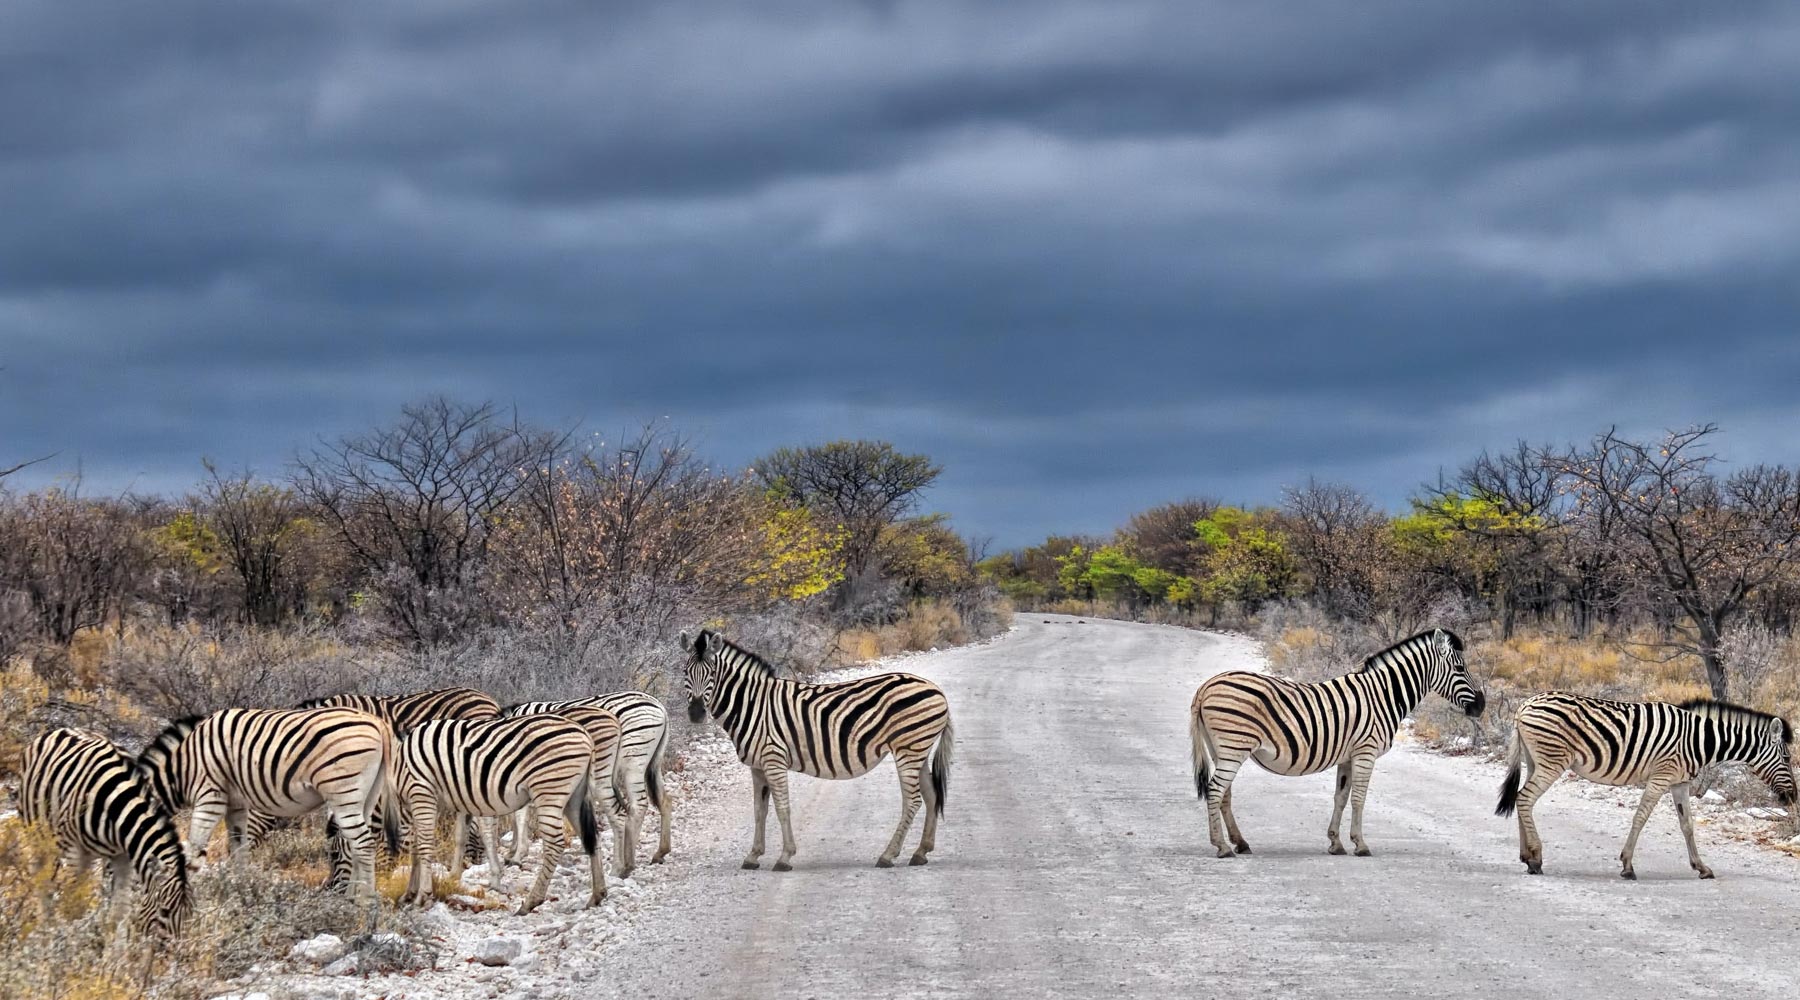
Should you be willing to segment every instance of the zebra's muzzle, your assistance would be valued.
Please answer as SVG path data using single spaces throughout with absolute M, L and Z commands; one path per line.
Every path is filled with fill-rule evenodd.
M 1473 718 L 1481 716 L 1485 709 L 1486 702 L 1484 692 L 1476 691 L 1472 700 L 1464 710 L 1466 715 Z
M 690 698 L 688 705 L 688 716 L 691 723 L 700 723 L 704 721 L 706 716 L 706 710 L 703 702 L 698 699 Z

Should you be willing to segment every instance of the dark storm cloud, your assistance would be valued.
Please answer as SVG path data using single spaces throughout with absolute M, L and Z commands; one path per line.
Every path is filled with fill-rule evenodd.
M 1561 438 L 1711 419 L 1726 423 L 1734 455 L 1791 461 L 1800 209 L 1800 16 L 1784 5 L 1071 3 L 790 5 L 775 13 L 731 4 L 179 2 L 149 6 L 10 3 L 0 13 L 0 460 L 56 450 L 102 488 L 180 488 L 202 454 L 275 472 L 296 445 L 385 418 L 404 399 L 435 391 L 513 403 L 536 419 L 606 431 L 665 415 L 731 464 L 785 442 L 855 433 L 930 451 L 951 469 L 937 500 L 970 530 L 1014 543 L 1051 529 L 1103 530 L 1135 507 L 1191 492 L 1264 500 L 1310 472 L 1351 480 L 1392 504 L 1438 470 L 1519 435 Z

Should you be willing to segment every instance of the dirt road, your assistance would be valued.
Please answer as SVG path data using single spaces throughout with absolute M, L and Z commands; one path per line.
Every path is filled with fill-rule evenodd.
M 1639 883 L 1618 880 L 1615 860 L 1629 816 L 1618 804 L 1553 789 L 1540 812 L 1548 875 L 1523 876 L 1511 822 L 1491 815 L 1499 768 L 1400 748 L 1382 760 L 1374 776 L 1366 826 L 1373 859 L 1325 855 L 1330 775 L 1288 780 L 1247 768 L 1237 790 L 1237 811 L 1254 856 L 1214 859 L 1187 763 L 1186 703 L 1204 676 L 1255 662 L 1255 646 L 1243 640 L 1160 627 L 1026 615 L 1012 635 L 986 645 L 907 659 L 905 669 L 939 679 L 952 701 L 959 740 L 947 814 L 930 867 L 877 870 L 872 863 L 894 823 L 899 796 L 890 766 L 852 783 L 796 778 L 796 871 L 738 871 L 751 829 L 747 776 L 740 796 L 693 806 L 716 816 L 692 815 L 681 867 L 694 870 L 668 887 L 589 989 L 595 995 L 736 997 L 1326 997 L 1407 996 L 1506 997 L 1793 996 L 1800 931 L 1800 862 L 1702 833 L 1702 850 L 1720 877 L 1708 883 L 1692 878 L 1667 804 L 1653 817 L 1638 854 Z

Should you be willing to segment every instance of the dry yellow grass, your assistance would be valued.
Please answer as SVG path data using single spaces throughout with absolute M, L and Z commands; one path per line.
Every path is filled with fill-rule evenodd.
M 847 630 L 839 635 L 832 661 L 843 664 L 853 664 L 903 652 L 924 651 L 967 643 L 971 637 L 958 612 L 948 605 L 933 601 L 925 601 L 913 606 L 905 618 L 894 624 L 877 628 L 861 628 Z

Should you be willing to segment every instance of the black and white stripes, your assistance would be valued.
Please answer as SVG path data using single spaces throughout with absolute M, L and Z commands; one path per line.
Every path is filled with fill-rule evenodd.
M 751 770 L 756 817 L 753 845 L 742 867 L 757 868 L 764 849 L 764 829 L 769 801 L 774 800 L 784 845 L 774 869 L 788 871 L 795 848 L 789 812 L 788 772 L 826 778 L 853 778 L 866 773 L 892 753 L 904 796 L 899 825 L 876 864 L 891 867 L 921 802 L 926 812 L 923 835 L 910 863 L 923 865 L 935 844 L 935 834 L 947 789 L 954 736 L 947 699 L 934 682 L 908 673 L 884 673 L 837 683 L 811 684 L 780 677 L 764 660 L 705 629 L 687 648 L 686 673 L 690 719 L 698 723 L 707 712 L 726 729 L 741 759 Z
M 38 736 L 24 751 L 21 768 L 20 813 L 27 822 L 45 822 L 53 832 L 65 859 L 80 869 L 96 858 L 110 863 L 115 896 L 121 894 L 134 873 L 142 891 L 132 924 L 138 932 L 166 938 L 180 933 L 192 907 L 185 858 L 173 818 L 160 803 L 132 760 L 103 736 L 71 729 L 53 729 Z
M 1517 812 L 1521 860 L 1532 875 L 1542 872 L 1543 848 L 1533 815 L 1536 802 L 1565 771 L 1602 784 L 1641 786 L 1645 789 L 1620 857 L 1622 878 L 1635 879 L 1634 850 L 1647 819 L 1664 793 L 1671 793 L 1693 870 L 1704 880 L 1714 875 L 1699 857 L 1693 826 L 1690 784 L 1701 768 L 1711 763 L 1742 762 L 1766 782 L 1785 804 L 1795 805 L 1796 785 L 1790 755 L 1792 728 L 1785 719 L 1729 703 L 1701 699 L 1674 704 L 1619 702 L 1557 692 L 1530 698 L 1517 710 L 1509 757 L 1510 769 L 1502 784 L 1496 813 L 1503 816 Z
M 1190 741 L 1197 793 L 1207 803 L 1209 836 L 1220 857 L 1250 852 L 1231 809 L 1231 785 L 1246 758 L 1280 775 L 1302 775 L 1337 767 L 1336 794 L 1328 833 L 1330 854 L 1344 854 L 1338 831 L 1347 798 L 1353 802 L 1351 837 L 1359 857 L 1371 854 L 1361 834 L 1368 783 L 1375 761 L 1390 748 L 1399 724 L 1427 693 L 1437 693 L 1471 716 L 1479 716 L 1486 700 L 1467 675 L 1462 640 L 1443 629 L 1418 634 L 1367 658 L 1359 671 L 1318 683 L 1303 683 L 1240 670 L 1218 674 L 1201 684 L 1190 706 Z

